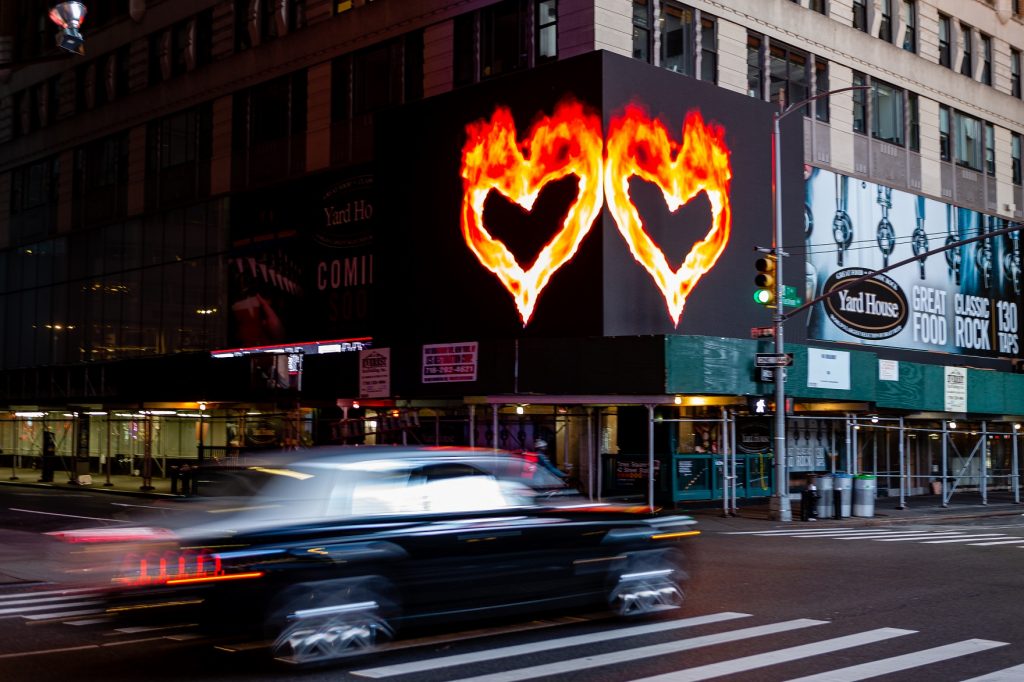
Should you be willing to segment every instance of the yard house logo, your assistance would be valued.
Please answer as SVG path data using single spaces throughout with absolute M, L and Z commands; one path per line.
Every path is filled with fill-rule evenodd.
M 850 280 L 871 274 L 871 270 L 854 267 L 837 271 L 825 281 L 824 292 L 830 295 L 825 300 L 825 310 L 832 323 L 848 334 L 865 339 L 885 339 L 897 335 L 906 327 L 909 308 L 907 298 L 897 283 L 886 275 L 880 274 L 844 289 L 835 290 Z
M 670 318 L 678 325 L 687 297 L 701 277 L 713 268 L 728 243 L 731 227 L 729 187 L 732 174 L 723 128 L 714 124 L 706 124 L 698 111 L 690 111 L 685 118 L 680 144 L 659 121 L 634 104 L 627 107 L 623 114 L 612 119 L 605 141 L 598 115 L 570 97 L 557 105 L 552 114 L 539 117 L 523 140 L 519 141 L 510 109 L 498 106 L 489 120 L 480 120 L 467 125 L 461 172 L 464 189 L 460 225 L 467 245 L 483 266 L 496 275 L 515 300 L 524 326 L 528 324 L 541 293 L 557 270 L 570 261 L 589 232 L 606 198 L 609 210 L 636 261 L 649 273 L 665 300 Z M 578 177 L 577 196 L 567 211 L 561 227 L 543 247 L 530 267 L 525 269 L 502 241 L 491 236 L 484 222 L 484 202 L 492 189 L 529 211 L 545 185 L 570 175 Z M 629 193 L 629 181 L 634 176 L 658 186 L 669 209 L 674 212 L 702 192 L 706 193 L 713 213 L 710 227 L 685 256 L 679 269 L 673 270 L 660 246 L 650 236 Z

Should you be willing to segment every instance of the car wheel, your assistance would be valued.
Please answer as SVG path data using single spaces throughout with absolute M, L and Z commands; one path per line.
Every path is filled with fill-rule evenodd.
M 392 638 L 395 633 L 388 621 L 394 610 L 386 599 L 383 580 L 369 579 L 336 580 L 307 583 L 289 588 L 278 602 L 281 606 L 274 609 L 268 621 L 273 635 L 272 653 L 275 659 L 285 663 L 303 666 L 324 663 L 369 651 Z
M 616 615 L 624 617 L 640 617 L 661 611 L 677 608 L 683 603 L 684 595 L 681 585 L 686 576 L 681 567 L 681 557 L 671 553 L 644 553 L 631 556 L 626 569 L 618 573 L 609 595 L 609 607 Z

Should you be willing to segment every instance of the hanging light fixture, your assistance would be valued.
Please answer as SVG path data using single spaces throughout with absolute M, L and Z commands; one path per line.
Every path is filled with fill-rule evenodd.
M 79 30 L 88 10 L 83 3 L 75 1 L 60 2 L 49 11 L 49 18 L 62 29 L 57 36 L 57 45 L 64 50 L 80 55 L 84 55 L 84 39 Z

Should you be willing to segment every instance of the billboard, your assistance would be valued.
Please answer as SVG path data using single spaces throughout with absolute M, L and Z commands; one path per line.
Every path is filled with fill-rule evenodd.
M 768 320 L 766 311 L 752 301 L 754 247 L 771 245 L 771 105 L 624 57 L 596 51 L 399 108 L 378 118 L 375 144 L 380 205 L 377 218 L 382 234 L 375 263 L 379 293 L 377 329 L 387 336 L 447 339 L 678 334 L 747 336 L 751 323 Z M 792 202 L 784 202 L 795 239 L 799 239 L 801 134 L 798 116 L 785 121 L 792 150 L 784 160 Z
M 806 180 L 805 225 L 807 251 L 805 293 L 808 299 L 836 291 L 810 310 L 807 333 L 810 339 L 991 357 L 1020 357 L 1021 351 L 1018 316 L 1021 300 L 1021 257 L 1018 233 L 999 235 L 933 255 L 840 290 L 842 285 L 871 272 L 949 244 L 1009 226 L 1004 220 L 888 187 L 812 167 Z

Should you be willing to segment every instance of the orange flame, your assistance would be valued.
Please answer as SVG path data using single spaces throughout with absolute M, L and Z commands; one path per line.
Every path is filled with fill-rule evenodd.
M 688 295 L 700 278 L 714 266 L 728 242 L 731 226 L 729 185 L 732 174 L 723 128 L 714 124 L 706 125 L 698 110 L 688 112 L 683 126 L 681 147 L 676 145 L 661 122 L 650 118 L 638 105 L 627 106 L 625 113 L 611 122 L 608 136 L 604 174 L 609 208 L 634 257 L 650 274 L 665 298 L 670 315 L 677 327 Z M 669 209 L 673 212 L 703 190 L 711 203 L 712 221 L 710 229 L 702 240 L 696 242 L 677 271 L 671 269 L 663 252 L 647 233 L 629 193 L 629 180 L 634 175 L 660 186 Z
M 513 296 L 524 326 L 528 323 L 540 294 L 555 272 L 573 257 L 597 216 L 603 203 L 601 174 L 603 143 L 600 118 L 575 101 L 568 98 L 557 105 L 552 115 L 539 118 L 523 141 L 517 142 L 514 120 L 508 108 L 498 107 L 489 121 L 482 120 L 466 125 L 467 140 L 463 148 L 461 175 L 464 181 L 461 221 L 462 232 L 467 245 L 485 267 L 496 275 Z M 529 212 L 543 186 L 571 174 L 579 178 L 577 197 L 569 208 L 561 228 L 541 250 L 528 270 L 524 270 L 504 242 L 491 236 L 484 225 L 483 210 L 488 193 L 494 189 Z

